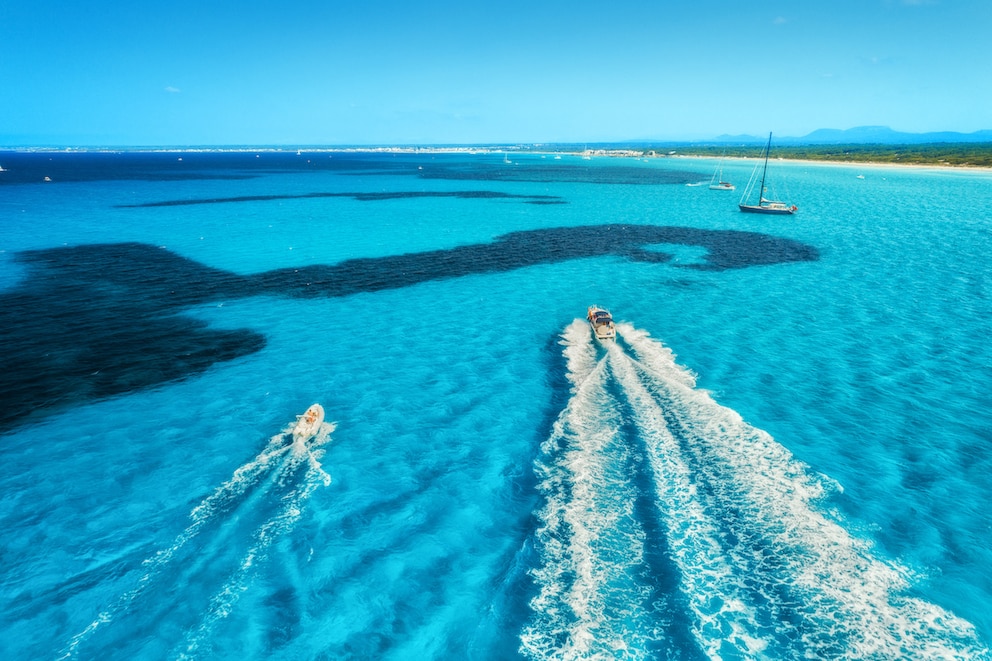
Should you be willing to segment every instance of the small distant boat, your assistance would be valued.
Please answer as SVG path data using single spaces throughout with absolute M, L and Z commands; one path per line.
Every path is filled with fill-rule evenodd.
M 616 332 L 614 323 L 610 312 L 604 308 L 594 305 L 587 308 L 587 318 L 592 328 L 597 339 L 602 340 L 611 340 L 615 339 Z
M 757 204 L 747 204 L 747 200 L 755 187 L 757 171 L 758 166 L 756 165 L 739 204 L 739 208 L 741 212 L 768 214 L 791 215 L 797 211 L 797 207 L 783 202 L 765 199 L 764 195 L 768 161 L 772 134 L 769 133 L 768 142 L 764 151 L 764 163 L 761 177 Z
M 714 174 L 709 186 L 709 190 L 718 190 L 731 191 L 735 190 L 735 186 L 731 183 L 723 180 L 722 168 L 723 160 L 722 157 L 717 169 Z
M 858 174 L 856 178 L 861 180 L 865 179 L 864 175 L 862 174 Z M 2 171 L 2 168 L 0 168 L 0 171 Z
M 309 407 L 303 415 L 299 416 L 297 423 L 292 432 L 293 439 L 294 443 L 303 443 L 315 436 L 324 420 L 325 413 L 323 408 L 318 402 Z
M 0 167 L 0 172 L 4 172 L 7 171 L 1 164 Z

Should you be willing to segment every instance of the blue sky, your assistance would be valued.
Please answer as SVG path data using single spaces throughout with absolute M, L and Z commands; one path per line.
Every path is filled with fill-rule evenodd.
M 744 1 L 600 0 L 427 0 L 227 1 L 0 0 L 0 146 L 359 144 L 590 142 L 641 139 L 694 139 L 737 133 L 801 136 L 815 129 L 881 125 L 908 132 L 992 130 L 992 4 L 987 0 L 759 0 Z

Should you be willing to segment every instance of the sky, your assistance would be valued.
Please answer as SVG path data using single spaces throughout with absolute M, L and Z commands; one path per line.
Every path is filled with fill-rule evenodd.
M 164 2 L 109 0 L 0 0 L 0 146 L 406 145 L 697 140 L 728 134 L 803 136 L 816 129 L 877 125 L 908 132 L 992 130 L 992 2 L 988 0 L 539 0 L 171 0 Z

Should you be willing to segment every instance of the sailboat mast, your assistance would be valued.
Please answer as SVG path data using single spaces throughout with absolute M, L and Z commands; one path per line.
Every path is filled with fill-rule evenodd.
M 766 144 L 764 167 L 762 177 L 761 185 L 759 191 L 759 196 L 758 205 L 760 206 L 763 198 L 763 194 L 765 189 L 765 178 L 770 148 L 770 143 L 772 134 L 770 131 L 767 146 Z

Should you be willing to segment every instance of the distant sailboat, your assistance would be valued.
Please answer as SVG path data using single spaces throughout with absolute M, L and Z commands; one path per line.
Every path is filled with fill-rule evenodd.
M 735 186 L 729 182 L 723 180 L 722 167 L 723 159 L 722 157 L 717 169 L 714 174 L 709 186 L 709 190 L 720 190 L 731 191 L 735 190 Z
M 770 133 L 764 153 L 764 161 L 761 177 L 757 204 L 746 204 L 755 186 L 757 171 L 756 165 L 739 204 L 739 211 L 753 213 L 789 215 L 794 214 L 797 210 L 796 206 L 782 202 L 765 199 L 764 195 L 768 161 L 772 134 Z

